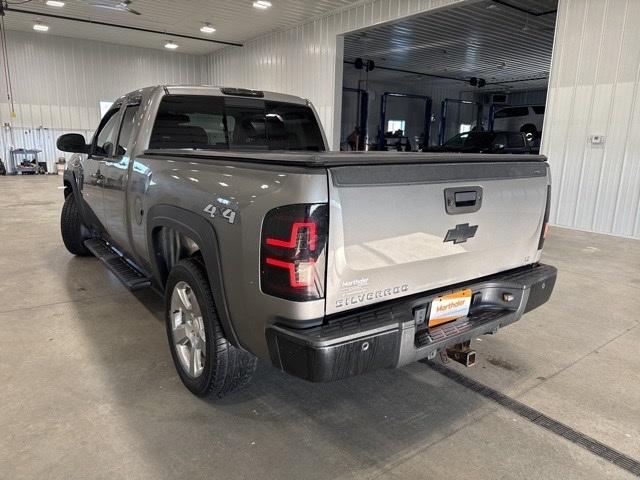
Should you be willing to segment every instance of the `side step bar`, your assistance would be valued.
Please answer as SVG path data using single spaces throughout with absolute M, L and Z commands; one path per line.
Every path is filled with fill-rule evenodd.
M 86 247 L 113 272 L 120 281 L 131 290 L 137 290 L 149 287 L 151 284 L 151 280 L 139 271 L 129 262 L 125 259 L 123 255 L 101 239 L 89 239 L 84 242 Z

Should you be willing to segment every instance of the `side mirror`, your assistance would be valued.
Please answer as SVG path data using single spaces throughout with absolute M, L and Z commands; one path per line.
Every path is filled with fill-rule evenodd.
M 74 133 L 66 134 L 60 136 L 57 140 L 57 148 L 62 151 L 72 153 L 89 153 L 90 146 L 86 144 L 84 137 L 82 135 Z

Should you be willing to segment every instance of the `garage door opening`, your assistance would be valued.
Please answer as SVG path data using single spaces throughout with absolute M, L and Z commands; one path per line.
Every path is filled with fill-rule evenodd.
M 340 150 L 383 150 L 406 151 L 450 150 L 489 153 L 539 153 L 556 19 L 557 0 L 487 0 L 443 9 L 347 34 L 344 39 L 344 62 Z

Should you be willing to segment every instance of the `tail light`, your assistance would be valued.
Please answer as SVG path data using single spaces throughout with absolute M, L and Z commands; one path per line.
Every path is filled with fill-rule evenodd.
M 547 186 L 547 191 L 546 204 L 544 216 L 543 223 L 538 246 L 538 250 L 542 250 L 546 237 L 547 237 L 549 225 L 548 225 L 550 213 L 551 191 L 551 185 Z
M 284 206 L 271 210 L 265 217 L 262 228 L 261 247 L 261 288 L 264 293 L 278 297 L 296 301 L 306 301 L 324 298 L 324 291 L 328 221 L 327 204 L 299 204 Z

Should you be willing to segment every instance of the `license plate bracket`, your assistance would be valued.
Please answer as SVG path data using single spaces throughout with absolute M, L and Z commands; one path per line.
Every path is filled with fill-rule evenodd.
M 471 303 L 472 293 L 472 289 L 465 289 L 435 298 L 431 303 L 428 323 L 428 327 L 433 327 L 456 320 L 457 319 L 468 315 Z

